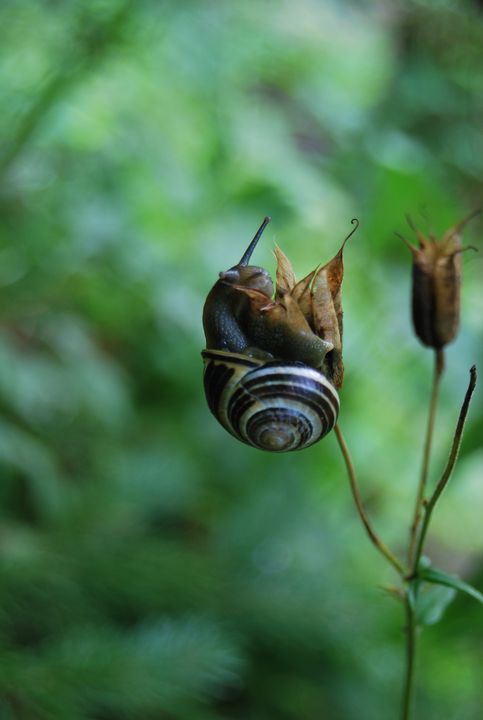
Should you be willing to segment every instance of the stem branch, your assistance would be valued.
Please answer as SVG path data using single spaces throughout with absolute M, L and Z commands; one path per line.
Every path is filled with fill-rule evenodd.
M 448 482 L 455 465 L 461 444 L 464 427 L 473 393 L 475 389 L 477 380 L 477 372 L 474 365 L 470 370 L 470 379 L 463 403 L 460 410 L 459 416 L 454 435 L 450 454 L 446 466 L 438 483 L 433 493 L 428 501 L 424 505 L 424 516 L 419 536 L 412 566 L 412 575 L 415 576 L 417 572 L 433 510 L 437 502 Z
M 417 493 L 413 517 L 410 534 L 410 539 L 408 551 L 408 562 L 411 566 L 413 560 L 417 538 L 417 534 L 420 522 L 424 495 L 427 481 L 434 427 L 441 379 L 444 368 L 444 353 L 443 349 L 435 349 L 433 378 L 429 413 L 423 453 L 423 460 Z
M 354 468 L 350 454 L 339 426 L 336 423 L 335 432 L 346 466 L 352 492 L 358 513 L 371 541 L 377 549 L 401 575 L 405 574 L 404 566 L 380 538 L 375 531 L 372 526 L 365 510 L 361 497 Z

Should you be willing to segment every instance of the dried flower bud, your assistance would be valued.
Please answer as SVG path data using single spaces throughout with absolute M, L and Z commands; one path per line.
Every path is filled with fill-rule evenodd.
M 351 222 L 355 226 L 346 238 L 337 254 L 327 264 L 317 268 L 297 283 L 290 261 L 278 247 L 274 250 L 277 260 L 276 293 L 276 302 L 287 308 L 293 303 L 292 317 L 295 317 L 295 308 L 315 336 L 325 349 L 322 368 L 325 374 L 338 389 L 342 386 L 344 373 L 342 349 L 343 319 L 341 289 L 344 271 L 343 254 L 345 244 L 359 226 L 359 222 L 355 217 Z M 295 348 L 298 344 L 292 341 Z
M 223 281 L 230 280 L 232 275 L 238 281 L 230 286 L 248 301 L 240 313 L 240 324 L 251 352 L 255 349 L 276 358 L 300 362 L 320 370 L 338 390 L 342 385 L 344 371 L 342 357 L 342 307 L 341 288 L 344 270 L 343 263 L 343 252 L 345 244 L 359 226 L 358 219 L 352 219 L 354 228 L 345 240 L 337 254 L 325 265 L 318 267 L 301 280 L 297 282 L 291 263 L 279 247 L 274 248 L 277 262 L 275 298 L 271 298 L 269 294 L 253 283 L 254 277 L 257 281 L 262 269 L 249 266 L 243 268 L 250 285 L 239 284 L 240 270 L 237 266 L 221 275 Z
M 416 334 L 423 344 L 436 349 L 440 349 L 453 340 L 458 332 L 460 304 L 461 264 L 461 252 L 467 248 L 462 248 L 460 233 L 464 226 L 477 213 L 473 213 L 449 229 L 439 242 L 432 234 L 428 238 L 408 219 L 409 224 L 417 236 L 419 248 L 405 241 L 413 256 L 412 289 L 412 318 Z

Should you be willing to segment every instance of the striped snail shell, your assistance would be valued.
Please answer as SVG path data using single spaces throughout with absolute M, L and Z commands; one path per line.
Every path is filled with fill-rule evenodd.
M 298 450 L 312 445 L 334 428 L 339 412 L 339 398 L 336 390 L 323 374 L 314 368 L 296 362 L 272 361 L 263 361 L 240 354 L 214 350 L 206 350 L 201 353 L 205 362 L 204 382 L 206 397 L 211 411 L 227 431 L 243 442 L 265 451 L 278 452 Z

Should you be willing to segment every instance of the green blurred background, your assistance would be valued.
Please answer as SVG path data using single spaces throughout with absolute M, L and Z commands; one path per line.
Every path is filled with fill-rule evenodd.
M 138 2 L 2 0 L 0 12 L 0 410 L 0 719 L 5 720 L 386 720 L 397 717 L 402 666 L 403 609 L 380 588 L 396 579 L 367 541 L 356 515 L 334 435 L 304 452 L 275 457 L 238 444 L 209 415 L 202 392 L 202 303 L 218 273 L 236 262 L 265 214 L 273 217 L 254 260 L 274 270 L 273 241 L 280 243 L 300 277 L 336 252 L 356 215 L 362 225 L 347 247 L 344 287 L 346 380 L 342 393 L 341 422 L 354 456 L 368 508 L 379 531 L 396 551 L 405 546 L 419 466 L 433 357 L 413 337 L 409 317 L 410 257 L 395 231 L 411 236 L 403 214 L 439 233 L 483 203 L 483 30 L 481 2 L 460 1 L 366 2 L 302 0 Z M 420 719 L 475 720 L 481 717 L 482 612 L 473 600 L 458 595 L 441 623 L 425 630 L 420 647 L 417 706 Z M 429 546 L 435 563 L 483 587 L 483 413 L 480 388 L 476 394 L 455 476 L 436 513 Z M 483 255 L 464 255 L 463 321 L 459 338 L 448 350 L 431 479 L 442 469 L 471 364 L 482 365 Z M 464 241 L 481 246 L 481 218 L 466 229 Z

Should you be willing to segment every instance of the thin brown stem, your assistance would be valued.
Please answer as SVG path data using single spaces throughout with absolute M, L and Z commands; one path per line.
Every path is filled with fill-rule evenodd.
M 354 468 L 351 457 L 340 427 L 336 424 L 335 432 L 345 463 L 355 504 L 359 515 L 369 537 L 371 541 L 377 549 L 402 576 L 406 573 L 403 565 L 377 534 L 373 528 L 368 517 L 362 501 Z
M 415 576 L 417 572 L 431 518 L 432 513 L 437 502 L 448 482 L 456 462 L 461 444 L 464 426 L 477 380 L 477 372 L 474 365 L 470 370 L 470 379 L 463 403 L 460 412 L 454 435 L 450 454 L 446 466 L 438 483 L 433 493 L 428 501 L 424 506 L 424 516 L 418 540 L 413 562 L 411 575 Z
M 422 506 L 426 487 L 435 421 L 438 400 L 442 374 L 444 369 L 444 353 L 443 349 L 436 349 L 434 357 L 434 366 L 432 387 L 429 412 L 423 454 L 423 459 L 412 522 L 411 526 L 408 553 L 408 562 L 411 566 L 413 560 L 417 539 L 417 534 L 421 518 Z
M 405 670 L 402 699 L 401 704 L 401 720 L 409 720 L 411 716 L 411 711 L 413 702 L 416 647 L 416 625 L 415 614 L 409 598 L 408 592 L 406 593 L 405 602 L 406 624 L 405 628 L 406 638 L 406 647 Z

